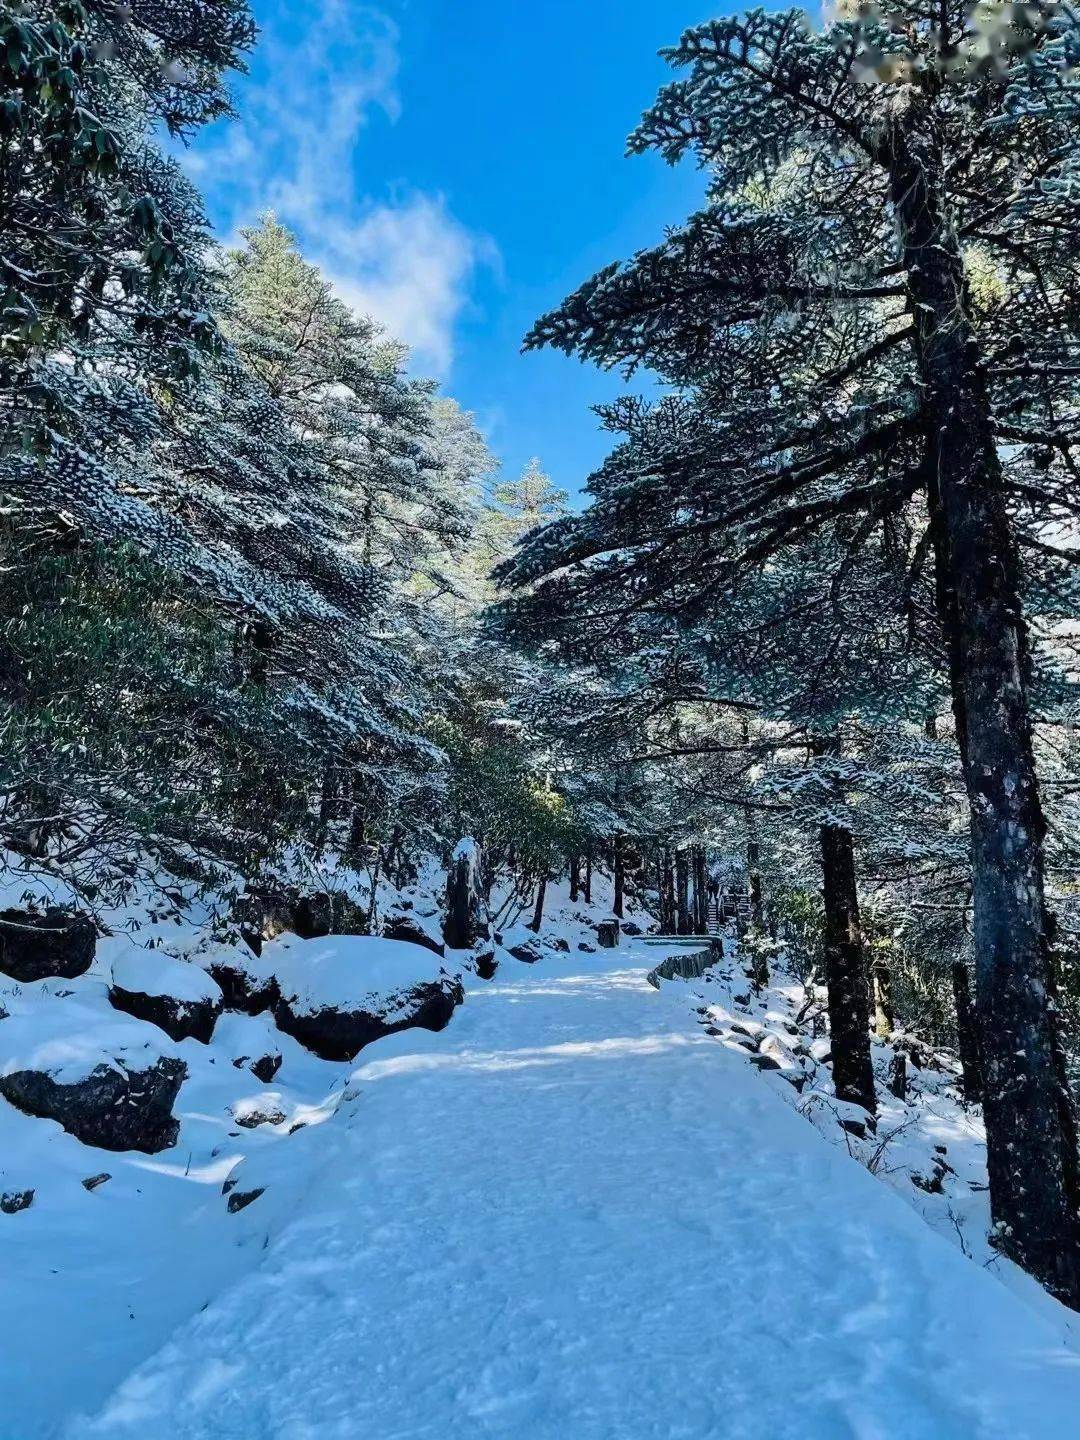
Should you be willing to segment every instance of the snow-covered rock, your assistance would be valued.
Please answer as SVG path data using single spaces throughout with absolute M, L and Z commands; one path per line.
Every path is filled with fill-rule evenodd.
M 50 977 L 74 978 L 83 975 L 90 967 L 95 954 L 96 930 L 89 916 L 54 907 L 43 909 L 6 909 L 0 912 L 0 970 L 21 983 L 31 983 Z
M 384 916 L 381 929 L 385 938 L 414 944 L 422 947 L 441 957 L 445 952 L 445 947 L 432 920 L 423 918 L 414 910 L 399 906 L 392 909 Z
M 206 1043 L 211 1039 L 217 1018 L 223 1007 L 223 993 L 216 981 L 202 968 L 155 950 L 143 949 L 133 945 L 113 961 L 109 998 L 115 1008 L 156 1025 L 176 1041 L 191 1037 Z
M 272 1092 L 268 1094 L 244 1098 L 235 1102 L 230 1109 L 235 1123 L 244 1128 L 253 1129 L 263 1125 L 282 1125 L 285 1121 L 286 1115 L 280 1104 L 280 1096 Z
M 187 1069 L 168 1042 L 159 1042 L 155 1032 L 131 1018 L 116 1016 L 109 1019 L 85 1000 L 49 997 L 49 1004 L 26 1006 L 3 1022 L 4 1051 L 0 1069 L 0 1094 L 24 1113 L 53 1120 L 83 1143 L 114 1151 L 139 1150 L 153 1154 L 174 1144 L 178 1127 L 171 1111 Z
M 214 1035 L 214 1048 L 225 1053 L 234 1067 L 247 1069 L 264 1083 L 269 1084 L 275 1077 L 282 1062 L 281 1049 L 270 1026 L 265 1018 L 239 1014 L 225 1014 L 218 1021 Z
M 314 942 L 282 937 L 263 953 L 273 965 L 281 995 L 276 1011 L 278 1026 L 325 1060 L 351 1060 L 364 1046 L 381 1037 L 408 1028 L 443 1029 L 463 995 L 460 983 L 444 974 L 436 957 L 419 946 L 383 938 L 338 936 Z
M 195 958 L 222 990 L 224 1008 L 256 1015 L 275 1008 L 280 997 L 276 978 L 270 965 L 262 956 L 242 947 L 218 945 Z

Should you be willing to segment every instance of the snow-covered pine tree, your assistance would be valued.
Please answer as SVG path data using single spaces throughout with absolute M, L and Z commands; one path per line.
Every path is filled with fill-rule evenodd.
M 165 380 L 189 375 L 215 334 L 207 312 L 201 252 L 205 241 L 201 212 L 176 170 L 147 137 L 157 124 L 179 137 L 229 111 L 222 73 L 239 66 L 255 32 L 245 0 L 178 0 L 164 7 L 149 0 L 119 6 L 99 0 L 32 0 L 0 8 L 0 239 L 4 341 L 0 367 L 3 451 L 54 450 L 78 409 L 95 362 L 129 375 L 134 367 Z
M 556 523 L 519 572 L 521 580 L 619 548 L 623 584 L 636 586 L 642 606 L 680 586 L 712 602 L 791 544 L 850 516 L 852 554 L 913 504 L 927 515 L 912 558 L 915 577 L 932 569 L 970 808 L 978 1004 L 984 1053 L 992 1206 L 1002 1247 L 1070 1304 L 1080 1304 L 1077 1160 L 1055 1031 L 1043 857 L 1044 824 L 1031 741 L 1029 641 L 1022 613 L 1021 546 L 1066 564 L 1039 525 L 1077 512 L 1072 490 L 1080 247 L 1072 195 L 1080 138 L 1077 92 L 1068 79 L 1080 45 L 1080 27 L 1066 8 L 914 2 L 813 28 L 801 12 L 760 12 L 695 27 L 668 56 L 689 74 L 666 87 L 630 141 L 633 151 L 656 150 L 673 162 L 693 152 L 711 175 L 710 204 L 656 248 L 603 271 L 537 326 L 530 339 L 609 364 L 650 365 L 671 383 L 693 387 L 709 423 L 698 449 L 602 478 L 585 518 Z

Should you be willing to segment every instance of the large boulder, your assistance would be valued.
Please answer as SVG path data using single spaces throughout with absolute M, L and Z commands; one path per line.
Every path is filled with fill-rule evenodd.
M 156 1025 L 177 1042 L 190 1037 L 207 1044 L 211 1038 L 217 1018 L 223 1007 L 223 991 L 207 972 L 195 964 L 178 960 L 161 952 L 132 946 L 113 962 L 109 1000 L 115 1008 Z
M 385 938 L 410 943 L 424 947 L 440 957 L 445 954 L 445 947 L 432 926 L 413 910 L 401 906 L 392 908 L 384 915 L 382 923 L 382 934 Z
M 179 1126 L 171 1111 L 187 1069 L 168 1040 L 134 1019 L 102 1009 L 100 1000 L 83 991 L 68 997 L 18 997 L 11 1017 L 3 1022 L 4 1049 L 0 1069 L 0 1095 L 25 1113 L 55 1121 L 83 1143 L 114 1151 L 137 1150 L 153 1154 L 174 1144 Z
M 252 1016 L 274 1009 L 280 997 L 276 978 L 260 953 L 256 954 L 242 947 L 218 946 L 197 957 L 197 961 L 222 990 L 224 1009 L 242 1011 Z
M 22 983 L 33 983 L 49 977 L 75 978 L 85 973 L 93 962 L 97 932 L 89 916 L 53 907 L 43 909 L 6 909 L 0 912 L 0 971 Z
M 160 1057 L 139 1071 L 104 1062 L 80 1079 L 64 1084 L 43 1070 L 16 1070 L 0 1075 L 0 1092 L 11 1104 L 29 1114 L 58 1121 L 63 1129 L 84 1143 L 113 1151 L 136 1150 L 154 1154 L 175 1144 L 179 1125 L 171 1110 L 188 1069 L 175 1057 Z
M 413 944 L 376 937 L 339 936 L 317 941 L 282 939 L 274 943 L 274 960 L 281 996 L 275 1013 L 279 1027 L 321 1058 L 335 1061 L 350 1060 L 370 1042 L 407 1028 L 442 1029 L 464 997 L 460 982 L 444 974 L 432 954 Z
M 14 996 L 11 1016 L 3 1021 L 3 1051 L 0 1060 L 0 1096 L 28 1114 L 53 1120 L 83 1143 L 114 1151 L 136 1150 L 153 1154 L 174 1144 L 179 1126 L 171 1111 L 187 1071 L 169 1039 L 134 1018 L 102 1008 L 102 985 L 86 980 L 76 982 L 70 994 Z
M 318 892 L 298 897 L 294 907 L 291 928 L 295 934 L 305 939 L 321 938 L 333 934 L 363 935 L 367 933 L 369 926 L 367 913 L 348 896 L 340 892 Z

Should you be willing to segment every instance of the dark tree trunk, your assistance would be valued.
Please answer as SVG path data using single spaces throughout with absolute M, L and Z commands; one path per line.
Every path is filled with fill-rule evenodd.
M 576 854 L 571 857 L 569 864 L 569 880 L 570 892 L 569 896 L 571 903 L 577 903 L 580 895 L 580 856 Z
M 704 846 L 696 846 L 694 853 L 693 883 L 694 887 L 694 918 L 696 934 L 707 934 L 708 904 L 706 857 Z
M 592 883 L 593 865 L 592 848 L 591 844 L 586 848 L 583 896 L 586 904 L 592 904 Z
M 363 786 L 358 774 L 354 773 L 350 783 L 351 801 L 351 812 L 346 849 L 347 858 L 354 860 L 360 856 L 366 841 L 365 815 L 363 803 Z
M 897 1049 L 893 1055 L 889 1065 L 888 1088 L 895 1097 L 901 1100 L 906 1099 L 907 1091 L 907 1062 L 905 1054 Z
M 756 839 L 751 839 L 748 844 L 748 866 L 751 921 L 755 929 L 761 933 L 764 929 L 764 913 L 762 883 L 760 871 L 760 845 Z
M 869 996 L 857 898 L 853 843 L 850 831 L 841 825 L 825 824 L 820 829 L 825 919 L 824 932 L 824 961 L 827 987 L 834 1086 L 839 1099 L 859 1104 L 871 1112 L 877 1113 L 870 1045 Z
M 613 843 L 613 870 L 614 894 L 613 913 L 621 919 L 624 913 L 625 879 L 623 842 L 621 836 L 616 836 Z
M 915 86 L 901 87 L 888 140 L 892 193 L 897 212 L 924 386 L 930 503 L 938 580 L 938 602 L 949 652 L 953 705 L 971 816 L 976 1002 L 981 1051 L 991 1204 L 1002 1247 L 1065 1302 L 1080 1308 L 1080 1181 L 1067 1096 L 1062 1092 L 1053 1009 L 1043 871 L 1044 823 L 1034 764 L 1028 703 L 1029 655 L 1020 599 L 1020 572 L 975 333 L 970 323 L 963 257 L 940 205 L 942 158 L 937 119 Z
M 677 894 L 676 898 L 677 912 L 677 934 L 684 935 L 691 933 L 688 892 L 688 880 L 689 872 L 687 851 L 683 848 L 676 850 L 675 861 Z
M 959 1054 L 962 1067 L 962 1091 L 966 1100 L 977 1103 L 982 1101 L 983 1087 L 982 1070 L 976 1020 L 971 1001 L 969 979 L 967 966 L 961 959 L 952 965 L 952 978 L 956 1015 Z
M 663 879 L 662 884 L 661 927 L 664 934 L 673 934 L 676 929 L 677 921 L 675 899 L 675 886 L 670 849 L 665 847 L 663 861 Z
M 533 916 L 529 926 L 534 932 L 539 933 L 541 927 L 546 896 L 547 880 L 544 876 L 539 882 L 536 895 Z
M 874 1011 L 874 1027 L 876 1035 L 882 1039 L 887 1039 L 892 1033 L 895 1027 L 895 1014 L 892 993 L 892 974 L 890 966 L 882 957 L 877 956 L 872 965 L 872 976 Z

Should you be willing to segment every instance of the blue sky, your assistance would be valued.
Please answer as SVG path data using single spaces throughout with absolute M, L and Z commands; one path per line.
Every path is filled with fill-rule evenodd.
M 383 0 L 252 0 L 262 34 L 248 77 L 234 87 L 241 119 L 201 135 L 186 158 L 223 239 L 272 206 L 347 299 L 413 345 L 416 373 L 433 374 L 478 420 L 509 473 L 537 454 L 558 484 L 574 492 L 608 447 L 588 406 L 620 392 L 620 380 L 556 354 L 520 355 L 520 341 L 532 321 L 603 264 L 654 241 L 698 201 L 703 180 L 690 166 L 672 170 L 653 157 L 623 158 L 624 138 L 669 72 L 655 52 L 689 25 L 722 8 L 699 0 Z

